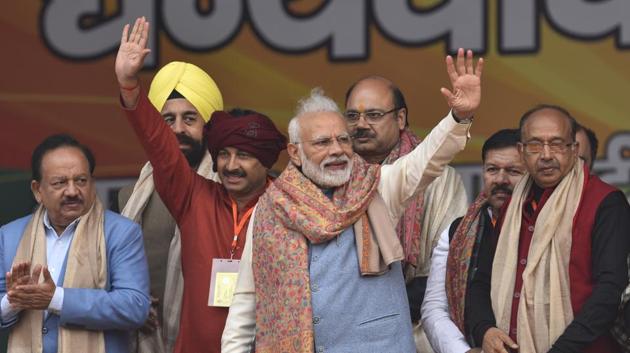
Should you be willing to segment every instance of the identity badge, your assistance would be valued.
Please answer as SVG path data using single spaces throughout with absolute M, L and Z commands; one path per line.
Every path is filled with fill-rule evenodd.
M 240 260 L 234 259 L 213 259 L 211 278 L 208 301 L 208 306 L 224 307 L 228 307 L 231 305 L 237 282 Z

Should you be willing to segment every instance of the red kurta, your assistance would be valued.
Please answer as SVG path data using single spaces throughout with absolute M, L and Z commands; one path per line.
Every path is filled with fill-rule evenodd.
M 592 231 L 598 207 L 605 197 L 616 189 L 609 185 L 602 182 L 598 177 L 590 175 L 586 179 L 582 197 L 573 221 L 573 230 L 569 268 L 571 298 L 574 315 L 579 313 L 582 306 L 592 293 L 593 287 L 591 248 Z M 509 335 L 516 342 L 518 304 L 520 299 L 520 294 L 523 282 L 522 275 L 527 263 L 527 259 L 537 217 L 546 202 L 554 189 L 550 188 L 544 190 L 536 207 L 532 207 L 533 194 L 531 191 L 523 206 L 518 252 L 518 263 L 511 314 L 510 330 Z M 587 347 L 583 352 L 596 353 L 602 352 L 613 353 L 618 351 L 618 347 L 609 335 L 604 335 Z
M 137 108 L 126 111 L 128 119 L 135 131 L 154 169 L 154 180 L 156 189 L 180 228 L 181 234 L 181 256 L 184 286 L 179 333 L 175 347 L 175 352 L 187 353 L 194 352 L 220 352 L 222 334 L 229 308 L 209 307 L 208 301 L 213 258 L 229 258 L 234 229 L 230 197 L 222 185 L 199 176 L 189 165 L 185 157 L 180 151 L 177 139 L 160 114 L 149 101 L 142 91 L 137 106 Z M 247 226 L 246 224 L 239 233 L 237 250 L 235 254 L 235 259 L 240 259 L 244 245 Z M 261 195 L 256 195 L 246 208 L 253 207 Z

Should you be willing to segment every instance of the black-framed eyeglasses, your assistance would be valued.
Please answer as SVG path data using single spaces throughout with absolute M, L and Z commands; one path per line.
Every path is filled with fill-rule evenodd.
M 384 111 L 376 109 L 372 109 L 360 112 L 353 110 L 345 111 L 344 115 L 348 124 L 350 125 L 354 125 L 358 124 L 361 116 L 363 116 L 367 124 L 373 125 L 378 123 L 382 120 L 384 116 L 388 114 L 396 111 L 403 108 L 396 107 L 388 111 Z
M 307 142 L 312 145 L 315 149 L 322 150 L 330 148 L 333 144 L 333 141 L 336 140 L 339 145 L 343 147 L 352 146 L 352 140 L 350 135 L 346 134 L 342 134 L 334 137 L 323 137 L 312 140 L 302 141 L 297 141 L 292 143 L 299 144 L 305 142 Z
M 575 145 L 575 142 L 565 143 L 567 142 L 561 141 L 544 142 L 536 141 L 521 143 L 523 147 L 525 153 L 532 154 L 537 154 L 542 153 L 546 144 L 549 148 L 550 153 L 564 153 Z

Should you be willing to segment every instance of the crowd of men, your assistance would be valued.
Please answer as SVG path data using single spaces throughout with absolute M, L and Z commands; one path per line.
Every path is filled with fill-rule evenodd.
M 368 76 L 349 86 L 343 111 L 318 88 L 299 101 L 286 138 L 269 117 L 250 109 L 225 110 L 220 89 L 208 74 L 193 64 L 173 61 L 156 74 L 147 92 L 138 76 L 148 52 L 149 23 L 141 17 L 124 28 L 115 66 L 121 106 L 149 159 L 135 184 L 121 189 L 114 213 L 102 205 L 95 192 L 95 159 L 89 148 L 67 134 L 47 137 L 32 153 L 32 192 L 39 205 L 35 212 L 0 228 L 0 327 L 9 331 L 9 352 L 255 352 L 502 353 L 584 352 L 613 353 L 630 351 L 630 288 L 628 284 L 628 256 L 630 249 L 630 207 L 623 193 L 591 173 L 597 150 L 597 137 L 560 106 L 539 105 L 524 113 L 517 128 L 497 131 L 482 145 L 483 189 L 469 206 L 461 178 L 448 164 L 466 145 L 480 103 L 483 59 L 474 64 L 472 51 L 459 50 L 455 59 L 448 56 L 445 63 L 451 87 L 442 89 L 449 111 L 424 139 L 409 130 L 409 111 L 402 91 L 385 77 Z M 270 171 L 285 148 L 290 162 L 278 176 Z

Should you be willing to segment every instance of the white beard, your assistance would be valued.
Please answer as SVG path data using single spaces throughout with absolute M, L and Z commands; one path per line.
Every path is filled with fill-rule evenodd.
M 301 146 L 298 147 L 302 163 L 302 173 L 316 185 L 323 188 L 329 188 L 338 187 L 348 182 L 350 178 L 353 166 L 353 160 L 345 155 L 338 157 L 328 157 L 325 159 L 318 165 L 311 161 L 305 154 Z M 343 170 L 327 171 L 324 166 L 329 163 L 338 162 L 340 161 L 348 162 L 345 168 Z

